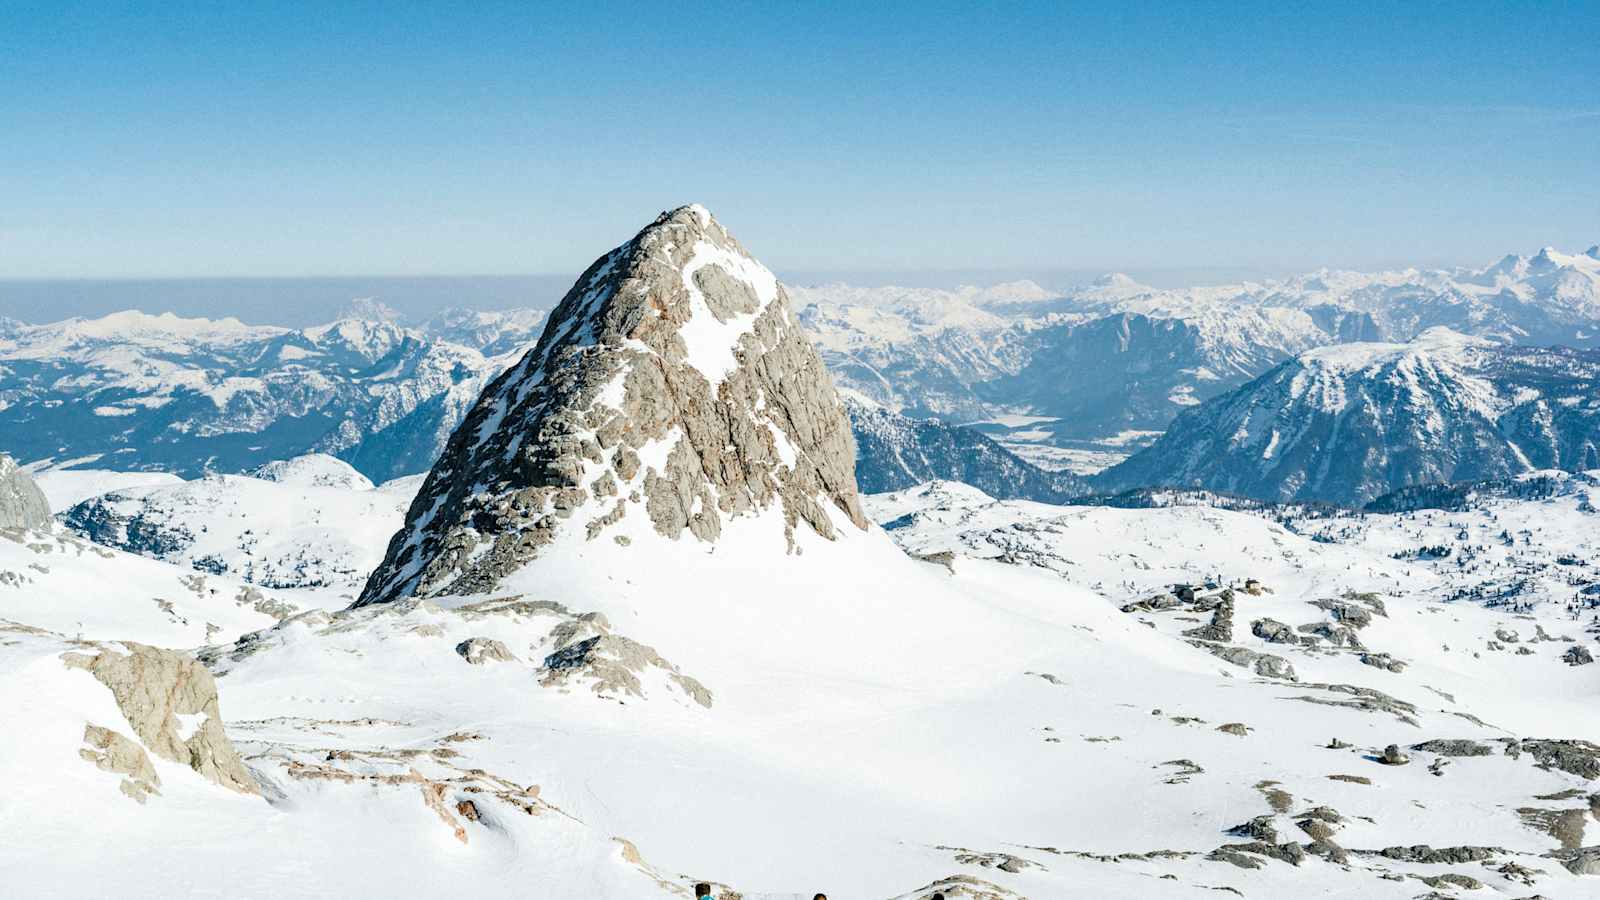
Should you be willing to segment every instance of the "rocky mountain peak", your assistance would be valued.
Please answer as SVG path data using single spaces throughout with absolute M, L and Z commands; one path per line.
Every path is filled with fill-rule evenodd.
M 661 540 L 713 543 L 730 527 L 771 528 L 775 550 L 794 550 L 801 527 L 830 540 L 868 525 L 859 503 L 849 422 L 824 366 L 795 319 L 784 288 L 702 206 L 688 206 L 664 213 L 634 238 L 595 261 L 554 309 L 535 347 L 484 391 L 434 467 L 356 605 L 420 596 L 487 592 L 558 542 Z

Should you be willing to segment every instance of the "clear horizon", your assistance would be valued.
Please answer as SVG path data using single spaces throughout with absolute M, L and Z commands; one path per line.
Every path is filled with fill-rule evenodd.
M 344 3 L 309 19 L 291 3 L 130 10 L 35 8 L 12 15 L 0 43 L 0 77 L 11 89 L 0 109 L 0 278 L 176 278 L 469 276 L 489 272 L 575 272 L 672 205 L 701 201 L 774 270 L 848 272 L 1153 270 L 1215 267 L 1268 272 L 1481 263 L 1548 244 L 1579 251 L 1600 240 L 1600 77 L 1600 7 L 1490 4 L 1347 5 L 1316 11 L 1261 3 L 1208 7 L 1024 4 L 986 13 L 924 5 L 840 5 L 800 12 L 711 4 L 686 15 L 648 5 L 569 12 L 558 21 L 516 4 L 475 4 L 470 11 Z
M 523 308 L 550 308 L 562 297 L 580 272 L 564 274 L 267 276 L 248 277 L 108 278 L 0 278 L 0 316 L 40 325 L 75 317 L 94 318 L 130 309 L 156 315 L 168 312 L 191 318 L 237 318 L 250 324 L 302 327 L 326 323 L 340 309 L 362 298 L 376 300 L 395 309 L 409 321 L 419 321 L 450 307 L 489 311 Z M 1264 281 L 1302 274 L 1310 270 L 1275 270 L 1219 265 L 1168 269 L 1112 268 L 1008 270 L 959 269 L 835 272 L 777 272 L 781 280 L 791 285 L 812 286 L 839 283 L 868 288 L 889 286 L 951 290 L 965 286 L 985 287 L 1016 280 L 1033 281 L 1048 289 L 1065 289 L 1085 284 L 1103 275 L 1120 272 L 1154 288 L 1171 289 Z M 1455 268 L 1444 263 L 1436 266 L 1395 264 L 1384 268 Z M 1459 265 L 1464 268 L 1483 268 L 1498 258 Z M 1578 253 L 1582 248 L 1557 247 L 1561 252 Z M 1540 248 L 1511 251 L 1530 256 Z

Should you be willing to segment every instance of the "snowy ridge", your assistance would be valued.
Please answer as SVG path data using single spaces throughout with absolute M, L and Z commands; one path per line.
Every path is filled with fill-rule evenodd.
M 1507 346 L 1441 329 L 1430 329 L 1408 344 L 1352 344 L 1309 351 L 1231 393 L 1182 415 L 1154 445 L 1101 475 L 1097 485 L 1110 490 L 1157 485 L 1200 487 L 1272 500 L 1320 500 L 1358 505 L 1407 485 L 1506 477 L 1539 467 L 1579 471 L 1600 465 L 1600 356 L 1592 351 Z
M 60 514 L 59 519 L 70 530 L 101 545 L 271 589 L 340 588 L 352 595 L 383 556 L 384 547 L 400 524 L 420 479 L 402 478 L 378 488 L 341 461 L 314 454 L 273 464 L 254 476 L 214 475 L 188 482 L 120 488 L 83 500 Z

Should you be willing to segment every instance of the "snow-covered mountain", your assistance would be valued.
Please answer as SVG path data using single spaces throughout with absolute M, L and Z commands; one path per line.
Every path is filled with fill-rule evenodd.
M 432 324 L 468 345 L 403 327 L 369 303 L 352 310 L 362 316 L 297 330 L 133 312 L 14 328 L 0 338 L 0 429 L 9 450 L 25 463 L 161 470 L 193 478 L 207 472 L 236 472 L 308 452 L 334 453 L 377 481 L 426 470 L 484 385 L 519 356 L 519 343 L 537 323 L 537 313 L 452 316 Z
M 1110 489 L 1156 485 L 1193 486 L 1263 498 L 1321 500 L 1357 505 L 1408 485 L 1506 477 L 1534 469 L 1581 470 L 1600 466 L 1600 352 L 1505 345 L 1435 327 L 1406 344 L 1370 343 L 1341 345 L 1309 351 L 1231 393 L 1182 414 L 1156 443 L 1098 477 L 1097 485 Z
M 1110 441 L 1131 431 L 1161 431 L 1182 410 L 1229 391 L 1304 350 L 1337 343 L 1409 340 L 1439 326 L 1505 343 L 1600 348 L 1600 250 L 1568 255 L 1548 248 L 1530 257 L 1510 256 L 1482 269 L 1418 270 L 1365 273 L 1324 270 L 1278 281 L 1176 289 L 1156 289 L 1117 273 L 1080 287 L 1051 292 L 1031 283 L 952 291 L 894 288 L 861 289 L 838 285 L 794 289 L 804 307 L 800 314 L 841 384 L 894 411 L 974 421 L 1012 413 L 1055 420 L 1031 423 L 1016 437 L 997 434 L 1006 443 L 1074 449 L 1084 441 Z M 1117 444 L 1096 448 L 1115 454 Z
M 543 329 L 546 310 L 529 308 L 494 311 L 473 310 L 462 308 L 450 308 L 441 311 L 419 325 L 420 330 L 432 339 L 468 346 L 489 357 L 500 356 L 523 350 L 534 343 Z
M 98 544 L 272 589 L 339 587 L 355 592 L 382 557 L 387 542 L 399 527 L 422 477 L 409 475 L 377 487 L 347 464 L 327 455 L 309 455 L 271 464 L 250 475 L 213 475 L 177 484 L 116 489 L 82 501 L 59 514 L 66 528 Z
M 990 406 L 976 394 L 977 386 L 1012 373 L 1024 360 L 1018 334 L 1007 319 L 975 304 L 983 297 L 977 290 L 947 291 L 893 288 L 863 289 L 840 284 L 821 287 L 792 289 L 800 320 L 840 384 L 884 407 L 919 417 L 939 416 L 970 420 L 984 416 Z M 1030 283 L 1010 286 L 1019 294 L 1028 298 L 1044 289 Z
M 1600 342 L 1599 251 L 1569 255 L 1548 249 L 1527 257 L 1511 256 L 1483 269 L 1362 273 L 1320 271 L 1280 281 L 1170 290 L 1153 288 L 1119 274 L 1058 292 L 1027 282 L 951 290 L 835 285 L 790 288 L 798 316 L 838 383 L 893 412 L 979 426 L 1008 449 L 1037 465 L 1087 474 L 1125 459 L 1187 408 L 1230 391 L 1305 350 L 1346 342 L 1405 341 L 1436 325 L 1503 342 L 1588 347 Z M 542 310 L 444 311 L 412 328 L 376 301 L 357 301 L 328 325 L 298 330 L 128 312 L 98 319 L 0 327 L 0 423 L 23 464 L 172 471 L 192 478 L 208 472 L 239 473 L 276 459 L 312 452 L 336 454 L 376 481 L 427 470 L 482 389 L 536 340 L 545 323 Z
M 948 424 L 936 419 L 913 419 L 861 400 L 846 400 L 856 445 L 855 479 L 863 492 L 876 493 L 899 490 L 932 481 L 955 481 L 965 483 L 997 497 L 1059 502 L 1091 492 L 1088 481 L 1070 473 L 1043 469 L 1021 458 L 974 428 Z
M 1572 605 L 1600 575 L 1592 485 L 1462 512 L 1280 516 L 1191 505 L 1135 510 L 994 500 L 968 485 L 935 484 L 862 500 L 852 473 L 850 430 L 841 401 L 776 281 L 701 207 L 682 207 L 597 261 L 560 304 L 538 346 L 488 387 L 433 466 L 356 606 L 330 607 L 341 588 L 299 588 L 293 611 L 256 586 L 92 544 L 53 528 L 0 530 L 0 762 L 8 778 L 0 860 L 12 892 L 157 896 L 215 891 L 258 897 L 477 895 L 489 897 L 680 898 L 700 880 L 717 896 L 999 900 L 1065 897 L 1537 895 L 1562 898 L 1592 895 L 1600 854 L 1587 837 L 1600 765 L 1590 622 Z M 326 458 L 269 467 L 263 491 L 375 493 Z M 1462 590 L 1510 575 L 1526 582 L 1513 601 Z M 276 533 L 275 512 L 244 503 L 237 518 Z

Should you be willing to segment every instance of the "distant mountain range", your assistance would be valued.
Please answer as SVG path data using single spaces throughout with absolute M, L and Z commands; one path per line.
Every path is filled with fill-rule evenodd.
M 127 312 L 92 320 L 74 319 L 43 325 L 7 324 L 0 332 L 0 429 L 6 448 L 24 462 L 79 463 L 120 470 L 165 470 L 190 478 L 210 472 L 240 472 L 307 452 L 337 454 L 376 482 L 426 469 L 486 382 L 513 361 L 541 329 L 542 314 L 535 311 L 496 313 L 449 311 L 415 328 L 403 327 L 381 306 L 364 303 L 326 325 L 300 329 L 247 325 L 235 319 L 210 320 Z
M 1181 411 L 1231 391 L 1306 349 L 1351 342 L 1405 342 L 1436 326 L 1515 345 L 1600 348 L 1600 246 L 1574 256 L 1547 248 L 1531 256 L 1508 256 L 1482 269 L 1406 270 L 1372 273 L 1323 270 L 1279 281 L 1171 290 L 1149 287 L 1123 275 L 1109 275 L 1082 287 L 1050 292 L 1030 282 L 952 291 L 826 286 L 794 289 L 803 320 L 841 384 L 893 411 L 972 422 L 1008 413 L 1035 417 L 1022 429 L 990 429 L 1004 443 L 1025 453 L 1037 446 L 1070 447 L 1079 441 L 1117 441 L 1104 449 L 1128 453 L 1128 432 L 1161 432 Z
M 1539 467 L 1593 467 L 1593 350 L 1600 345 L 1600 247 L 1575 256 L 1548 249 L 1478 269 L 1360 273 L 1325 271 L 1268 283 L 1162 291 L 1117 274 L 1062 292 L 1023 282 L 951 291 L 833 286 L 792 288 L 793 307 L 851 406 L 864 488 L 887 491 L 932 478 L 965 480 L 996 496 L 1052 501 L 1155 485 L 1197 487 L 1261 498 L 1362 503 L 1400 487 L 1437 480 L 1505 477 Z M 363 301 L 321 326 L 295 329 L 132 312 L 39 325 L 0 320 L 0 428 L 5 448 L 25 464 L 174 472 L 185 477 L 240 472 L 309 452 L 331 453 L 377 483 L 428 469 L 484 386 L 521 357 L 543 331 L 544 311 L 449 311 L 413 325 L 377 302 Z

